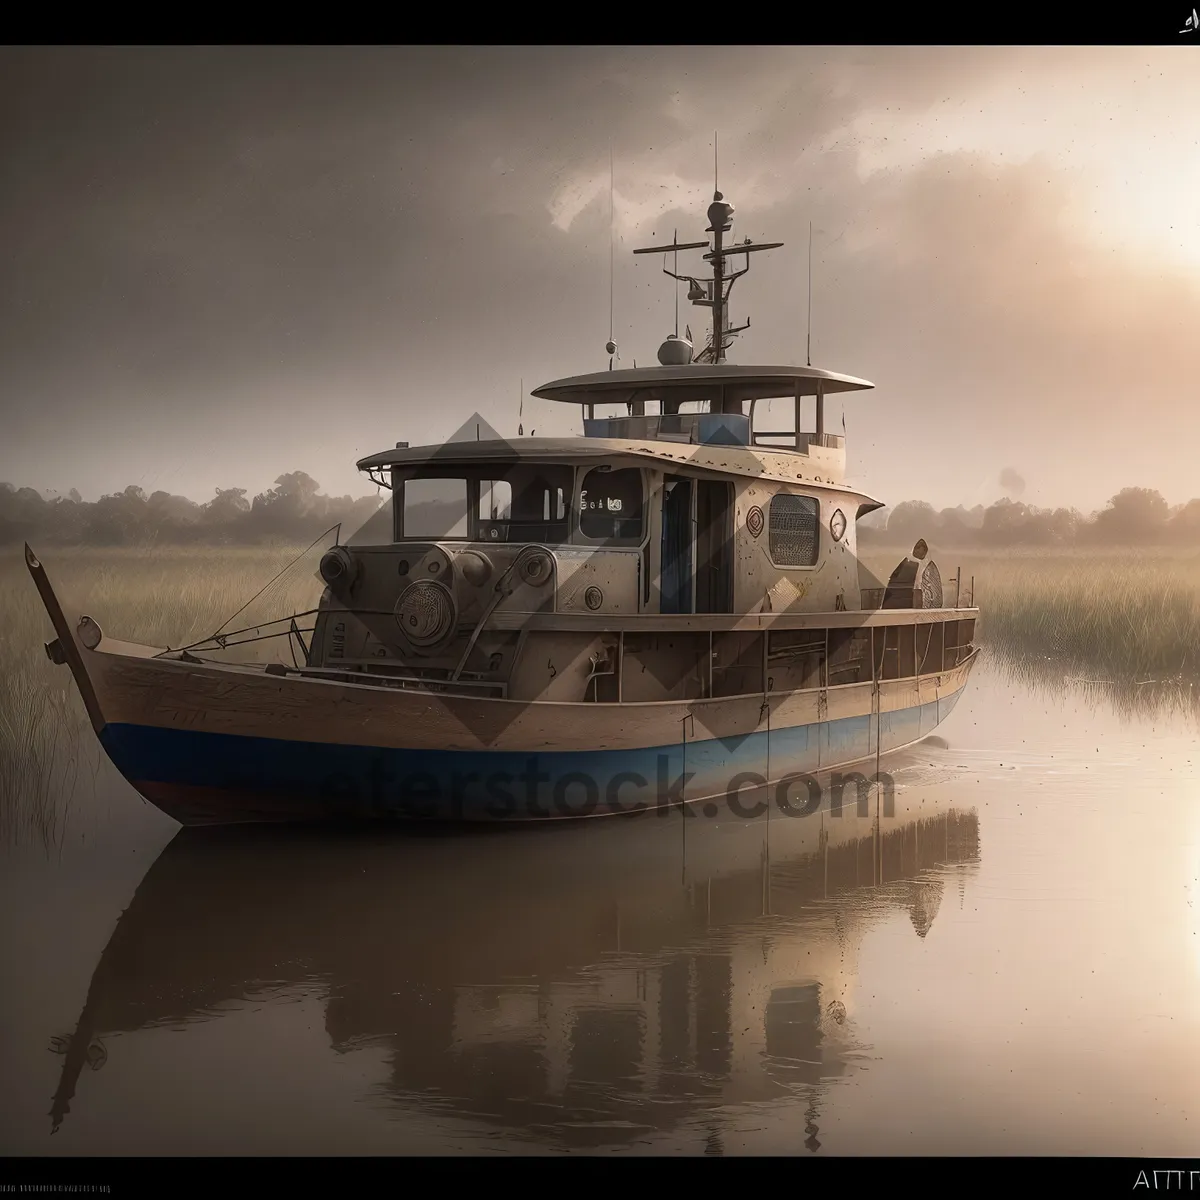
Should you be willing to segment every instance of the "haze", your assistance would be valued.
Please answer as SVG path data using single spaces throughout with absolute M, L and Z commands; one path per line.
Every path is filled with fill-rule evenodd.
M 283 471 L 305 470 L 330 494 L 371 492 L 353 460 L 398 441 L 441 442 L 477 413 L 505 436 L 517 434 L 519 387 L 608 366 L 610 226 L 615 230 L 614 327 L 623 366 L 653 364 L 658 343 L 675 327 L 675 294 L 657 259 L 629 253 L 655 239 L 703 239 L 718 130 L 720 187 L 736 207 L 733 236 L 785 241 L 735 288 L 732 320 L 753 322 L 729 355 L 737 363 L 805 362 L 807 227 L 813 222 L 813 365 L 870 378 L 878 388 L 844 403 L 851 475 L 880 500 L 976 505 L 1018 491 L 1028 504 L 1097 508 L 1123 486 L 1156 487 L 1173 505 L 1196 496 L 1200 306 L 1200 72 L 1187 48 L 763 48 L 722 47 L 7 49 L 0 52 L 0 228 L 4 257 L 0 298 L 0 480 L 92 498 L 133 483 L 206 501 L 219 486 L 264 490 Z M 524 432 L 577 432 L 577 410 L 525 399 Z M 680 302 L 680 322 L 701 338 L 706 313 Z M 616 172 L 610 223 L 610 145 Z

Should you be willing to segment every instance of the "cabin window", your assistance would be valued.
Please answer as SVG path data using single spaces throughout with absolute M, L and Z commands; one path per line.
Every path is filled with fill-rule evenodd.
M 462 540 L 468 538 L 468 484 L 465 478 L 426 478 L 408 478 L 403 485 L 403 537 L 435 540 Z
M 579 526 L 582 536 L 591 540 L 631 544 L 641 543 L 644 531 L 644 488 L 642 472 L 638 468 L 612 469 L 601 467 L 589 470 L 583 479 L 579 497 Z
M 550 489 L 544 489 L 543 494 L 543 521 L 566 521 L 566 499 L 563 487 L 553 488 L 553 495 Z
M 397 536 L 408 539 L 534 542 L 561 546 L 569 540 L 568 507 L 574 472 L 570 466 L 516 464 L 475 468 L 445 465 L 423 466 L 404 476 L 395 500 L 402 517 Z
M 536 523 L 540 506 L 540 520 L 545 523 L 565 523 L 567 518 L 566 492 L 563 486 L 553 486 L 542 478 L 535 477 L 527 479 L 518 479 L 517 509 L 514 514 L 513 486 L 510 479 L 480 480 L 478 515 L 481 522 L 518 520 L 524 523 Z
M 789 494 L 777 494 L 771 501 L 769 523 L 769 546 L 771 558 L 776 565 L 786 567 L 804 567 L 816 565 L 818 555 L 819 502 L 812 497 Z
M 481 521 L 491 529 L 499 529 L 505 540 L 520 542 L 540 542 L 555 545 L 566 543 L 569 538 L 568 501 L 573 481 L 573 470 L 570 466 L 538 465 L 523 465 L 506 471 L 502 480 L 481 484 L 481 500 L 490 485 L 491 495 L 498 503 L 497 518 L 491 517 L 491 508 L 480 510 Z
M 480 482 L 478 516 L 481 521 L 509 520 L 511 516 L 512 500 L 512 489 L 508 480 L 484 480 Z

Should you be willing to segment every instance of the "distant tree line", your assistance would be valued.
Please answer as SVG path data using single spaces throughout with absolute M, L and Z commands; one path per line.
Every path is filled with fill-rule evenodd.
M 1007 498 L 985 506 L 947 508 L 939 511 L 924 501 L 908 501 L 863 517 L 858 526 L 860 544 L 898 545 L 922 538 L 944 545 L 965 548 L 1038 547 L 1104 545 L 1171 545 L 1200 547 L 1200 498 L 1172 508 L 1156 490 L 1129 486 L 1112 497 L 1105 508 L 1088 516 L 1073 508 L 1040 508 Z
M 318 538 L 323 531 L 340 522 L 343 536 L 348 538 L 377 511 L 381 503 L 378 495 L 359 498 L 323 496 L 318 483 L 302 471 L 280 475 L 274 487 L 249 499 L 245 488 L 216 489 L 214 497 L 203 504 L 160 490 L 148 494 L 136 484 L 93 502 L 83 501 L 74 488 L 65 496 L 46 497 L 32 488 L 0 483 L 0 544 L 28 541 L 92 545 L 189 544 L 254 544 L 278 541 L 297 543 Z
M 0 545 L 28 541 L 101 545 L 225 543 L 250 545 L 275 541 L 298 543 L 314 539 L 340 521 L 343 539 L 351 536 L 380 508 L 380 497 L 325 496 L 311 476 L 297 470 L 280 476 L 273 487 L 249 499 L 245 488 L 216 489 L 214 497 L 203 504 L 163 491 L 146 492 L 135 484 L 91 503 L 82 500 L 77 491 L 49 498 L 32 488 L 0 483 Z M 1114 496 L 1103 510 L 1086 516 L 1072 508 L 1039 508 L 1006 498 L 986 507 L 936 509 L 924 501 L 907 501 L 865 516 L 859 523 L 860 544 L 901 545 L 921 538 L 963 548 L 1111 545 L 1175 545 L 1200 547 L 1200 498 L 1172 509 L 1156 490 L 1127 487 Z

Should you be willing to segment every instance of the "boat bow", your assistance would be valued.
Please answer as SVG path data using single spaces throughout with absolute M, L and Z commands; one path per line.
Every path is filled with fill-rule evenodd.
M 72 628 L 52 587 L 42 562 L 27 543 L 24 548 L 25 562 L 52 623 L 56 636 L 55 640 L 45 644 L 46 653 L 53 663 L 69 665 L 94 730 L 98 734 L 103 730 L 105 722 L 93 682 L 84 660 L 85 649 L 95 649 L 101 637 L 99 627 L 90 617 L 84 616 L 79 619 L 76 630 Z

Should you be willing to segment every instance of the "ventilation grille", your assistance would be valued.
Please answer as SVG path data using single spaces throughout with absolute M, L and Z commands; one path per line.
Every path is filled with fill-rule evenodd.
M 810 566 L 816 564 L 818 544 L 819 504 L 814 498 L 780 493 L 771 500 L 769 523 L 769 540 L 771 559 L 780 566 Z

